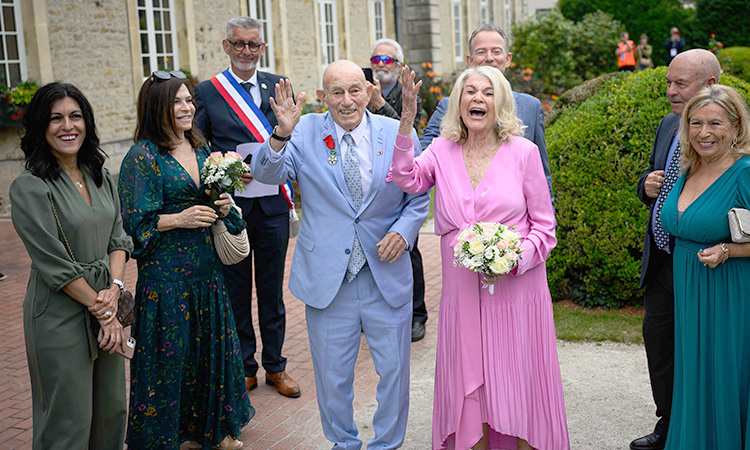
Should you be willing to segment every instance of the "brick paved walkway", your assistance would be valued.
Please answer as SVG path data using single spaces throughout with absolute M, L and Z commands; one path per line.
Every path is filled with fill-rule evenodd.
M 259 388 L 251 392 L 251 401 L 257 412 L 240 437 L 246 449 L 263 450 L 268 449 L 281 450 L 328 449 L 330 445 L 322 433 L 317 407 L 312 364 L 304 318 L 304 305 L 290 294 L 285 282 L 284 298 L 287 310 L 287 330 L 284 353 L 288 360 L 287 370 L 300 385 L 303 392 L 301 398 L 291 399 L 278 395 L 270 386 L 265 385 L 263 370 L 259 372 Z M 32 429 L 30 385 L 23 338 L 22 305 L 28 278 L 30 260 L 9 219 L 0 217 L 0 271 L 8 276 L 0 285 L 0 450 L 31 450 Z M 420 248 L 425 256 L 426 300 L 430 316 L 425 339 L 412 345 L 412 362 L 422 357 L 428 361 L 436 343 L 437 311 L 440 289 L 439 239 L 431 234 L 422 234 L 420 238 Z M 372 417 L 377 378 L 366 341 L 363 339 L 355 369 L 355 416 L 361 424 L 361 435 L 365 441 L 372 436 L 372 430 L 366 428 Z M 125 281 L 127 286 L 135 286 L 136 268 L 133 260 L 127 266 Z M 411 448 L 429 448 L 429 428 L 426 435 L 406 437 L 423 442 Z M 287 277 L 295 244 L 291 241 L 286 266 Z M 431 396 L 431 386 L 420 387 Z

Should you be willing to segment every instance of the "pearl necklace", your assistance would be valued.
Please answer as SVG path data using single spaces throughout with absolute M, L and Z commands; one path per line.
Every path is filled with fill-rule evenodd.
M 83 183 L 82 182 L 74 181 L 75 185 L 80 189 L 84 188 L 83 187 Z

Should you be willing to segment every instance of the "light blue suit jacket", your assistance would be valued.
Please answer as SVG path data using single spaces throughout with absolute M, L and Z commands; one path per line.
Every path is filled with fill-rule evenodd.
M 252 158 L 252 175 L 259 181 L 270 184 L 281 184 L 291 179 L 298 182 L 302 198 L 301 226 L 297 239 L 290 275 L 289 287 L 292 294 L 311 307 L 324 308 L 330 304 L 342 285 L 356 231 L 364 249 L 370 269 L 383 297 L 393 307 L 400 307 L 412 301 L 412 272 L 410 258 L 403 254 L 395 263 L 381 262 L 375 245 L 390 231 L 398 232 L 411 246 L 428 213 L 430 196 L 426 193 L 416 195 L 406 194 L 391 181 L 386 182 L 392 160 L 395 139 L 398 134 L 399 121 L 366 112 L 366 119 L 370 120 L 371 130 L 373 180 L 359 210 L 355 209 L 344 178 L 342 166 L 342 153 L 338 145 L 334 123 L 329 113 L 303 115 L 284 150 L 279 153 L 274 152 L 266 141 Z M 330 135 L 335 143 L 336 163 L 331 165 L 330 150 L 324 141 Z M 415 152 L 420 152 L 417 135 L 414 131 Z

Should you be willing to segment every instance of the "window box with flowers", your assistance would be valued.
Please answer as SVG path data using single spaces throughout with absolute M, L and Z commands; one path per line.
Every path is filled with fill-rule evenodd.
M 29 80 L 21 83 L 9 89 L 4 85 L 0 84 L 0 128 L 22 126 L 22 118 L 26 108 L 39 86 L 33 81 Z

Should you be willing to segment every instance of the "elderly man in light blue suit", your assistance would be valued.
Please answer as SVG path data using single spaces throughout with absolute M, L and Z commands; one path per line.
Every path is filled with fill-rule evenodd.
M 511 63 L 512 55 L 509 50 L 507 36 L 502 29 L 493 24 L 485 24 L 473 31 L 469 41 L 470 54 L 466 56 L 467 64 L 471 67 L 484 65 L 494 67 L 503 72 Z M 546 148 L 543 114 L 540 101 L 529 94 L 513 92 L 517 110 L 516 115 L 524 124 L 524 137 L 536 144 L 539 150 L 552 201 L 554 206 L 554 195 L 552 189 L 552 180 Z M 449 97 L 444 97 L 438 104 L 420 138 L 421 148 L 427 148 L 434 138 L 440 135 L 440 125 L 443 117 L 448 107 Z
M 376 394 L 378 406 L 373 419 L 374 437 L 368 444 L 368 449 L 395 449 L 403 444 L 408 416 L 411 326 L 412 271 L 409 257 L 400 257 L 414 240 L 428 212 L 429 196 L 406 194 L 390 181 L 390 166 L 399 123 L 393 119 L 370 114 L 366 109 L 373 87 L 366 82 L 361 68 L 351 61 L 341 60 L 328 66 L 323 77 L 323 88 L 316 93 L 329 109 L 328 113 L 300 116 L 305 94 L 301 93 L 294 102 L 290 83 L 283 79 L 276 87 L 276 98 L 271 104 L 279 123 L 270 139 L 259 148 L 252 160 L 252 174 L 259 181 L 272 185 L 296 179 L 303 197 L 302 220 L 291 269 L 289 286 L 292 293 L 306 304 L 306 318 L 314 367 L 318 402 L 323 430 L 336 449 L 359 450 L 362 446 L 353 417 L 353 390 L 354 368 L 360 343 L 360 330 L 364 331 L 377 372 L 380 376 Z M 415 132 L 412 138 L 419 147 Z

